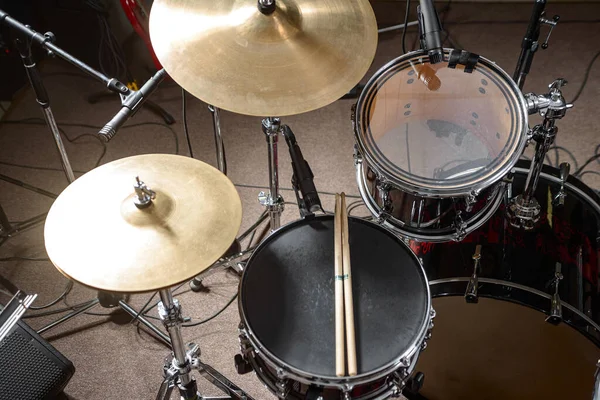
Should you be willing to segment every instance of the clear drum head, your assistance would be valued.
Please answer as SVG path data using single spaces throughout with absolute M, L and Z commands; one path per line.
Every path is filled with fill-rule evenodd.
M 468 74 L 460 64 L 453 68 L 448 67 L 449 50 L 445 50 L 443 63 L 430 64 L 428 56 L 422 51 L 411 53 L 392 61 L 377 72 L 370 80 L 358 101 L 355 120 L 357 141 L 362 154 L 376 172 L 402 189 L 425 196 L 437 197 L 454 196 L 478 192 L 496 182 L 512 168 L 523 151 L 527 137 L 527 109 L 523 96 L 510 77 L 493 63 L 481 57 L 474 70 Z

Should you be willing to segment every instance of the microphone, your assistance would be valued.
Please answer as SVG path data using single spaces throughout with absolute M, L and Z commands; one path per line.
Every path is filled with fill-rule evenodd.
M 443 51 L 440 33 L 442 30 L 438 15 L 433 4 L 433 0 L 420 0 L 420 4 L 417 8 L 420 36 L 420 40 L 422 49 L 427 50 L 431 64 L 435 64 L 443 61 Z
M 431 91 L 437 91 L 441 86 L 441 80 L 436 74 L 437 71 L 433 69 L 430 65 L 424 64 L 411 64 L 413 69 L 416 73 L 419 80 Z
M 296 184 L 302 195 L 302 199 L 308 211 L 315 212 L 322 209 L 321 202 L 313 180 L 314 176 L 309 165 L 304 158 L 296 140 L 295 136 L 287 124 L 282 126 L 284 136 L 288 145 L 294 173 Z
M 135 114 L 147 99 L 156 89 L 165 77 L 167 74 L 164 68 L 160 70 L 153 76 L 137 91 L 130 91 L 122 100 L 122 108 L 98 133 L 105 142 L 109 142 L 115 135 L 118 129 L 131 117 Z

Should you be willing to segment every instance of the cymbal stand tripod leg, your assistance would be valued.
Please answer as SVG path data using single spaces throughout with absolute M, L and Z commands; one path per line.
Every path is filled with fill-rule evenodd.
M 85 312 L 99 304 L 103 307 L 107 308 L 115 306 L 118 306 L 153 332 L 158 339 L 168 346 L 171 346 L 171 339 L 157 327 L 141 315 L 126 302 L 120 298 L 121 295 L 104 292 L 99 292 L 97 298 L 65 315 L 57 320 L 50 323 L 37 331 L 38 334 L 42 334 L 55 327 Z
M 272 232 L 280 227 L 280 216 L 284 209 L 284 198 L 279 194 L 278 171 L 278 136 L 282 131 L 279 118 L 269 117 L 262 120 L 262 128 L 267 140 L 268 150 L 269 182 L 269 193 L 259 192 L 259 202 L 266 207 L 269 214 L 271 229 Z
M 200 350 L 198 345 L 191 343 L 186 347 L 183 341 L 181 330 L 183 319 L 179 302 L 173 298 L 171 289 L 163 289 L 159 291 L 161 301 L 158 307 L 159 315 L 171 339 L 173 360 L 165 365 L 165 378 L 160 387 L 156 400 L 168 400 L 174 387 L 178 387 L 182 399 L 187 400 L 241 399 L 252 400 L 243 391 L 211 367 L 199 361 Z M 198 393 L 196 381 L 191 375 L 191 369 L 196 369 L 208 380 L 226 393 L 228 397 L 204 397 Z

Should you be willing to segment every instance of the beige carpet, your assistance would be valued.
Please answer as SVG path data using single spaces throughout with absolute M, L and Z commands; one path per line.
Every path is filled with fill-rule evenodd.
M 127 315 L 118 312 L 110 316 L 82 315 L 43 335 L 74 363 L 77 370 L 66 391 L 71 398 L 85 400 L 153 398 L 160 383 L 162 361 L 169 351 L 150 335 L 132 325 Z M 291 126 L 314 172 L 317 187 L 323 191 L 357 194 L 353 161 L 353 136 L 349 109 L 355 100 L 341 100 L 319 110 L 283 119 Z M 549 49 L 538 53 L 525 89 L 543 94 L 554 78 L 563 77 L 570 81 L 564 92 L 567 99 L 572 98 L 582 81 L 587 64 L 599 49 L 600 23 L 567 22 L 595 18 L 600 14 L 600 4 L 548 5 L 548 15 L 560 14 L 563 20 L 552 34 Z M 452 4 L 446 27 L 462 47 L 493 60 L 512 75 L 526 22 L 503 24 L 488 22 L 507 20 L 528 21 L 530 5 Z M 238 185 L 244 212 L 242 230 L 251 225 L 263 210 L 257 201 L 258 186 L 267 185 L 266 143 L 260 128 L 260 119 L 223 112 L 222 125 L 231 180 Z M 45 62 L 46 83 L 57 120 L 70 138 L 85 133 L 96 133 L 95 129 L 66 126 L 64 122 L 103 125 L 120 109 L 117 99 L 91 106 L 85 98 L 102 87 L 88 79 L 52 73 L 76 71 L 59 61 Z M 216 319 L 204 325 L 184 330 L 185 339 L 201 344 L 203 360 L 219 370 L 257 399 L 272 398 L 253 374 L 238 376 L 234 369 L 233 357 L 238 351 L 237 326 L 240 318 L 235 303 Z M 597 130 L 600 120 L 597 108 L 600 91 L 600 64 L 592 69 L 586 89 L 573 109 L 559 123 L 558 144 L 570 150 L 581 164 L 592 155 L 600 139 Z M 43 125 L 0 124 L 0 161 L 42 167 L 61 168 L 50 133 Z M 101 163 L 136 154 L 176 152 L 173 133 L 159 124 L 122 129 L 108 147 Z M 53 300 L 62 290 L 67 280 L 48 262 L 0 262 L 0 272 L 26 291 L 39 294 L 37 305 Z M 237 290 L 237 276 L 221 272 L 208 279 L 209 293 L 182 292 L 178 294 L 185 314 L 196 321 L 211 315 L 226 303 Z M 20 221 L 49 209 L 52 200 L 0 180 L 0 202 L 12 221 Z M 188 120 L 195 157 L 214 165 L 215 160 L 210 113 L 201 101 L 194 99 L 188 102 Z M 56 171 L 43 171 L 0 164 L 1 173 L 57 193 L 66 187 L 65 175 Z M 12 256 L 45 257 L 42 226 L 11 239 L 0 248 L 0 258 Z M 187 154 L 182 128 L 180 89 L 166 82 L 152 98 L 176 116 L 177 122 L 172 128 L 179 140 L 179 154 Z M 73 167 L 81 171 L 91 170 L 103 149 L 94 138 L 84 137 L 75 143 L 66 145 Z M 29 88 L 24 88 L 2 119 L 9 121 L 42 117 Z M 388 61 L 401 54 L 400 34 L 382 34 L 374 64 L 366 78 Z M 376 6 L 381 24 L 398 23 L 403 16 L 404 2 L 382 2 Z M 281 181 L 283 186 L 290 187 L 291 170 L 287 150 L 283 147 L 280 153 Z M 70 305 L 95 297 L 94 291 L 76 285 L 67 300 Z M 161 122 L 154 114 L 142 109 L 129 123 Z M 292 204 L 286 206 L 283 223 L 298 218 L 297 208 Z M 218 395 L 218 390 L 199 378 L 199 386 L 204 394 Z M 131 296 L 130 304 L 140 308 L 151 294 Z M 51 321 L 53 316 L 26 320 L 37 329 Z M 589 173 L 584 180 L 596 189 L 600 188 L 600 178 Z M 324 206 L 332 210 L 332 196 L 323 194 Z M 283 191 L 286 201 L 294 202 L 293 192 Z M 411 44 L 415 37 L 413 28 L 406 41 Z M 481 23 L 455 24 L 459 21 L 489 21 Z M 600 171 L 597 163 L 592 163 L 589 170 Z M 569 157 L 562 151 L 560 161 L 569 161 Z M 111 312 L 97 307 L 95 313 Z

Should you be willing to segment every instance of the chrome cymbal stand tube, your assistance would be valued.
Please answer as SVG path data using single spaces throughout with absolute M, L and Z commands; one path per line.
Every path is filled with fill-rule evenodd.
M 213 121 L 213 125 L 216 153 L 217 167 L 223 174 L 227 175 L 227 166 L 220 124 L 220 109 L 209 104 L 208 108 L 211 112 Z
M 182 400 L 205 400 L 228 399 L 253 400 L 250 396 L 246 395 L 243 391 L 213 368 L 199 360 L 200 352 L 199 345 L 192 343 L 188 344 L 187 351 L 180 331 L 184 320 L 181 313 L 181 307 L 178 301 L 174 299 L 170 289 L 163 289 L 159 292 L 161 300 L 158 306 L 159 316 L 168 332 L 172 345 L 172 359 L 164 365 L 164 379 L 160 387 L 156 400 L 170 400 L 174 386 L 178 387 Z M 227 397 L 206 397 L 198 393 L 196 381 L 191 375 L 192 368 L 197 370 L 210 382 L 226 393 Z
M 260 203 L 265 206 L 269 214 L 271 230 L 272 232 L 280 227 L 280 216 L 284 209 L 284 199 L 279 193 L 278 170 L 278 136 L 282 131 L 280 119 L 275 117 L 270 117 L 263 119 L 262 124 L 263 132 L 266 136 L 268 148 L 269 185 L 269 194 L 261 191 L 258 198 Z
M 531 129 L 531 137 L 536 143 L 535 152 L 531 162 L 523 193 L 511 199 L 507 212 L 508 221 L 512 226 L 526 230 L 532 230 L 540 219 L 541 207 L 534 196 L 545 157 L 556 136 L 558 129 L 555 125 L 555 121 L 562 118 L 573 105 L 566 102 L 560 89 L 567 83 L 565 79 L 559 78 L 549 85 L 550 90 L 548 94 L 540 95 L 529 93 L 525 95 L 529 114 L 539 113 L 544 118 L 543 122 Z

